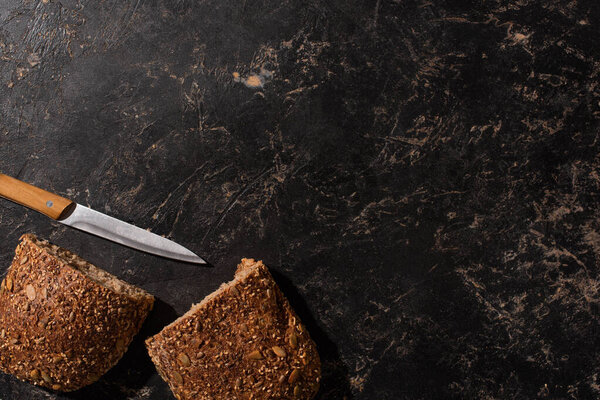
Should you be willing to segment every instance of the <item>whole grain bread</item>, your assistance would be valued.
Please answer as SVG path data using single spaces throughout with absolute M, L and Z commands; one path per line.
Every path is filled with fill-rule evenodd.
M 38 239 L 31 233 L 21 237 L 13 262 L 0 286 L 0 370 L 13 375 L 22 380 L 58 391 L 73 391 L 96 381 L 121 358 L 153 306 L 154 297 L 142 290 L 133 286 L 94 266 L 67 250 Z
M 237 270 L 234 280 L 224 285 L 156 335 L 146 340 L 148 351 L 160 374 L 169 385 L 178 400 L 205 399 L 312 399 L 318 390 L 321 372 L 320 360 L 315 343 L 262 262 L 251 259 L 243 259 Z

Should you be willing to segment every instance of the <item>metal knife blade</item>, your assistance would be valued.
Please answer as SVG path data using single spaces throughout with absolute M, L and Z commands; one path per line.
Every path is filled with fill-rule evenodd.
M 206 264 L 204 260 L 186 248 L 170 240 L 135 226 L 76 203 L 71 212 L 65 217 L 58 220 L 58 222 L 121 244 L 133 248 L 149 253 L 173 259 L 191 263 Z

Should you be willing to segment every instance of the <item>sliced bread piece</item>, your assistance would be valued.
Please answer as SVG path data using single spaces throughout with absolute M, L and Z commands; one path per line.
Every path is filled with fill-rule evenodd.
M 234 280 L 221 286 L 218 290 L 209 295 L 184 315 L 166 327 L 158 334 L 146 340 L 148 351 L 160 374 L 169 385 L 178 400 L 205 399 L 312 399 L 318 390 L 321 372 L 320 360 L 315 343 L 262 262 L 251 259 L 243 259 L 237 270 Z
M 0 286 L 0 370 L 13 375 L 22 380 L 58 391 L 73 391 L 96 381 L 121 358 L 152 308 L 155 297 L 125 282 L 89 263 L 67 250 L 38 239 L 31 233 L 21 237 L 13 262 Z

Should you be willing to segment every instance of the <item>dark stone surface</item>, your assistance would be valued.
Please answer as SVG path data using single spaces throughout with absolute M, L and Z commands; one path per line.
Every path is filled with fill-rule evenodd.
M 126 358 L 96 384 L 70 395 L 56 395 L 1 375 L 0 399 L 167 399 L 171 395 L 145 354 L 142 341 L 231 277 L 242 255 L 266 261 L 320 346 L 324 374 L 319 399 L 454 399 L 596 398 L 600 396 L 599 328 L 600 186 L 599 128 L 600 106 L 600 10 L 595 1 L 502 2 L 410 1 L 281 1 L 179 0 L 45 1 L 4 0 L 0 6 L 0 170 L 176 240 L 207 258 L 214 267 L 204 268 L 158 259 L 66 228 L 15 204 L 0 200 L 1 266 L 7 267 L 20 234 L 31 231 L 71 249 L 113 273 L 154 293 L 160 301 Z

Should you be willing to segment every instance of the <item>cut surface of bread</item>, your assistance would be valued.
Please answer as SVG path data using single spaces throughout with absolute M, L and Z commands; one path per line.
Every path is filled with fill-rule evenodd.
M 119 279 L 115 276 L 97 267 L 83 259 L 79 256 L 66 249 L 51 244 L 44 240 L 40 240 L 32 235 L 28 235 L 30 240 L 66 265 L 79 271 L 89 279 L 106 288 L 117 293 L 130 297 L 140 299 L 146 298 L 150 295 L 142 289 L 128 283 Z
M 154 297 L 141 289 L 127 283 L 91 264 L 69 251 L 39 239 L 30 233 L 22 236 L 12 263 L 0 287 L 0 371 L 14 375 L 21 380 L 59 391 L 73 391 L 96 381 L 121 358 L 153 306 Z
M 312 399 L 318 391 L 321 374 L 321 364 L 315 343 L 262 262 L 251 259 L 243 259 L 237 270 L 234 280 L 223 285 L 194 306 L 185 314 L 154 336 L 146 340 L 148 351 L 160 374 L 169 385 L 178 400 L 205 399 Z

